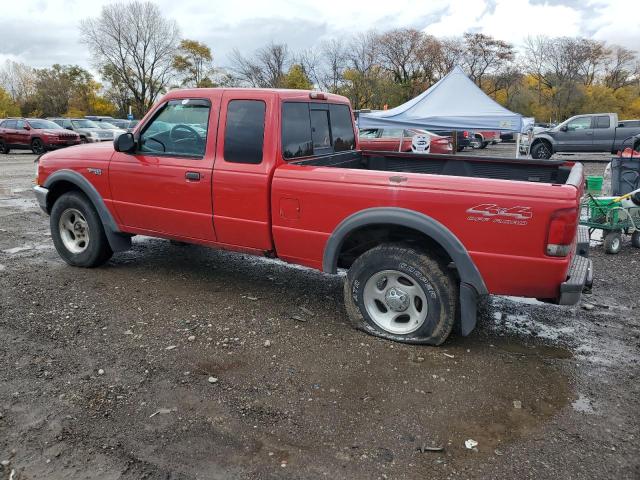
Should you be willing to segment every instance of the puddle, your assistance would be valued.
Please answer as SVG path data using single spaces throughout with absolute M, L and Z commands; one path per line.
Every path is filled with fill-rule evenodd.
M 595 411 L 592 405 L 592 400 L 580 393 L 578 397 L 572 404 L 573 409 L 578 412 L 588 414 L 595 414 Z

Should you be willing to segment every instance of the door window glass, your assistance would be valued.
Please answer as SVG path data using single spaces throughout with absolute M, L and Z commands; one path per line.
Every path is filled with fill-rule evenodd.
M 8 120 L 4 122 L 4 127 L 10 129 L 15 129 L 16 127 L 16 120 Z
M 326 110 L 311 110 L 310 113 L 313 144 L 314 151 L 317 149 L 331 148 L 331 142 L 329 124 L 329 112 Z
M 578 130 L 591 129 L 591 121 L 592 117 L 581 117 L 571 121 L 567 124 L 567 128 L 569 131 Z
M 17 120 L 16 123 L 16 129 L 23 129 L 25 125 L 25 122 L 22 120 Z
M 595 128 L 609 128 L 610 126 L 610 117 L 608 116 L 597 116 L 596 119 L 596 124 Z
M 181 156 L 193 158 L 200 158 L 204 157 L 207 136 L 210 107 L 210 101 L 201 99 L 181 99 L 169 101 L 142 131 L 139 143 L 139 152 L 144 153 L 152 153 L 157 155 L 174 156 Z
M 385 138 L 400 138 L 403 134 L 403 130 L 401 129 L 384 129 L 383 132 L 382 137 Z
M 308 103 L 298 102 L 288 102 L 283 104 L 282 111 L 283 118 L 282 127 L 282 149 L 284 158 L 295 158 L 309 156 L 313 154 L 313 148 Z
M 224 143 L 224 161 L 235 163 L 260 164 L 263 158 L 264 128 L 266 105 L 264 101 L 258 100 L 233 100 L 228 103 Z
M 361 129 L 359 133 L 359 137 L 369 139 L 373 138 L 377 138 L 379 130 L 377 129 Z
M 355 149 L 355 136 L 352 117 L 350 110 L 347 105 L 330 104 L 329 107 L 330 116 L 331 134 L 333 142 L 333 148 L 335 152 L 337 152 Z

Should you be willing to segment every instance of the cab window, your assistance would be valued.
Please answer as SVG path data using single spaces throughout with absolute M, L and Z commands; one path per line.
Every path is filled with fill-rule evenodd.
M 285 159 L 299 158 L 314 155 L 323 155 L 355 149 L 355 135 L 351 113 L 347 105 L 321 103 L 317 102 L 284 102 L 282 108 L 282 154 Z
M 596 119 L 596 123 L 595 128 L 609 128 L 610 126 L 610 117 L 608 116 L 597 116 Z
M 266 105 L 263 100 L 231 100 L 228 105 L 227 110 L 224 143 L 224 158 L 226 162 L 252 164 L 260 164 L 263 158 L 264 128 Z
M 139 152 L 165 156 L 173 156 L 195 158 L 204 158 L 207 135 L 210 106 L 210 101 L 203 99 L 178 99 L 168 101 L 145 127 L 140 136 L 139 145 Z

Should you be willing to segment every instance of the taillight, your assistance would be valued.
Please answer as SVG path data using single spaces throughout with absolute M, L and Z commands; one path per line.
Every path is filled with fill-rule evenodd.
M 463 131 L 463 138 L 468 138 L 469 136 L 469 132 L 467 131 Z
M 547 238 L 546 254 L 550 256 L 560 257 L 564 257 L 569 254 L 576 235 L 578 220 L 578 213 L 576 208 L 571 208 L 554 211 L 551 216 Z

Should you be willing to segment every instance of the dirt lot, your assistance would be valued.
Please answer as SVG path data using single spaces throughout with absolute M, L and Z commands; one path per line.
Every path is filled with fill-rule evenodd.
M 89 270 L 72 268 L 63 263 L 52 247 L 47 218 L 38 208 L 30 191 L 34 156 L 26 154 L 0 156 L 0 456 L 0 479 L 408 479 L 429 478 L 636 479 L 640 477 L 640 389 L 638 381 L 640 350 L 640 253 L 627 243 L 618 256 L 604 255 L 599 245 L 592 246 L 596 275 L 592 294 L 578 307 L 560 307 L 519 299 L 493 297 L 482 314 L 481 323 L 470 338 L 452 338 L 441 348 L 407 346 L 376 339 L 348 328 L 342 306 L 341 278 L 272 261 L 191 246 L 179 247 L 159 239 L 135 238 L 133 251 L 115 255 L 105 267 Z M 482 152 L 503 154 L 514 147 L 501 145 Z M 602 172 L 604 164 L 588 164 L 589 173 Z M 468 438 L 479 442 L 475 449 L 464 448 Z

